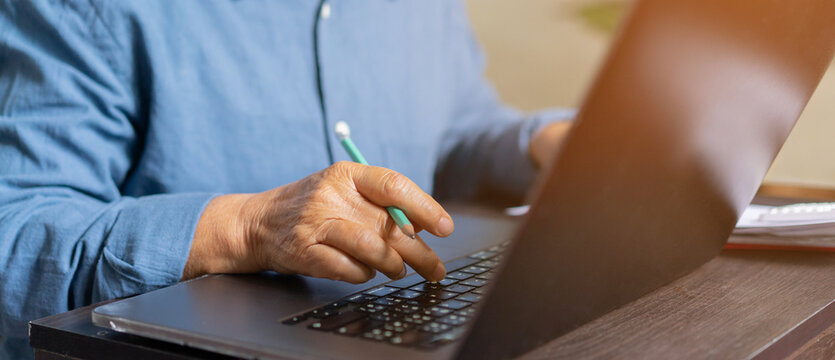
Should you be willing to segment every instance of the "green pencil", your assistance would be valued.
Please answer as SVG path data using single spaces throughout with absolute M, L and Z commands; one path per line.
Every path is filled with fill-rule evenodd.
M 368 163 L 357 147 L 350 138 L 350 129 L 347 123 L 340 121 L 335 124 L 335 132 L 339 139 L 342 145 L 353 161 L 361 164 L 368 165 Z M 412 239 L 416 238 L 414 227 L 401 209 L 393 206 L 388 206 L 386 209 L 401 231 Z

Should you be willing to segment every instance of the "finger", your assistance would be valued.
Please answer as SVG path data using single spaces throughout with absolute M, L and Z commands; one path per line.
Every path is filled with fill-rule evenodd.
M 365 282 L 371 279 L 375 276 L 375 271 L 343 252 L 337 249 L 324 244 L 316 244 L 308 247 L 305 251 L 304 256 L 308 258 L 305 262 L 307 271 L 300 271 L 300 273 L 310 276 L 348 282 L 357 284 Z
M 431 196 L 427 194 L 408 178 L 392 170 L 379 167 L 358 165 L 354 165 L 350 170 L 355 185 L 359 193 L 375 204 L 382 207 L 395 206 L 403 210 L 408 218 L 417 225 L 438 236 L 447 236 L 453 232 L 454 224 L 449 214 Z
M 389 226 L 387 240 L 388 245 L 392 247 L 406 263 L 410 265 L 414 270 L 429 281 L 440 281 L 445 277 L 446 271 L 441 260 L 434 252 L 419 236 L 415 240 L 403 234 L 393 221 L 389 221 Z
M 402 259 L 424 277 L 432 281 L 440 281 L 445 275 L 445 269 L 438 256 L 419 238 L 413 239 L 405 235 L 398 227 L 385 210 L 364 199 L 361 199 L 352 205 L 358 220 L 362 221 L 365 225 L 374 227 L 379 235 Z
M 332 221 L 328 223 L 322 243 L 329 245 L 342 251 L 366 265 L 380 271 L 393 280 L 402 278 L 406 272 L 404 261 L 394 249 L 390 247 L 375 229 L 350 221 Z

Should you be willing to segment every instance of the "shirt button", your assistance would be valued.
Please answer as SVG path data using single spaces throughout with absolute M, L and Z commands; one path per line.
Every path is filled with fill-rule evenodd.
M 331 7 L 329 3 L 325 2 L 321 7 L 320 11 L 320 15 L 322 19 L 327 19 L 330 17 L 331 13 Z

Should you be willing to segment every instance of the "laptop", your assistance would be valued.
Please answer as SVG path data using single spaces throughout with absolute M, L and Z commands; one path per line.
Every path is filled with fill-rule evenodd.
M 517 220 L 491 215 L 457 215 L 457 232 L 449 239 L 424 238 L 446 262 L 448 276 L 440 283 L 428 283 L 415 274 L 392 282 L 380 276 L 363 286 L 275 273 L 207 276 L 95 308 L 93 324 L 115 330 L 246 358 L 438 359 L 443 358 L 488 359 L 520 355 L 684 275 L 717 255 L 830 63 L 835 49 L 835 1 L 817 0 L 797 4 L 792 1 L 648 0 L 635 3 L 576 117 L 576 123 L 551 166 L 541 174 L 528 214 Z

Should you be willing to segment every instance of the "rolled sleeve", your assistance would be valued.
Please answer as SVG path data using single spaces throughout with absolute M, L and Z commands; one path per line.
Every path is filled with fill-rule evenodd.
M 116 43 L 92 9 L 73 2 L 62 3 L 22 1 L 0 3 L 0 100 L 0 244 L 0 356 L 21 353 L 27 334 L 27 321 L 106 299 L 128 296 L 175 283 L 179 280 L 188 257 L 195 229 L 204 208 L 214 195 L 210 193 L 178 193 L 134 198 L 123 196 L 120 190 L 142 148 L 142 114 L 147 112 L 138 101 L 136 79 L 128 53 Z
M 181 277 L 190 250 L 191 244 L 198 221 L 205 207 L 214 195 L 210 194 L 198 193 L 194 194 L 177 194 L 148 196 L 126 200 L 114 221 L 96 268 L 92 298 L 94 302 L 117 297 L 144 292 L 177 282 Z

